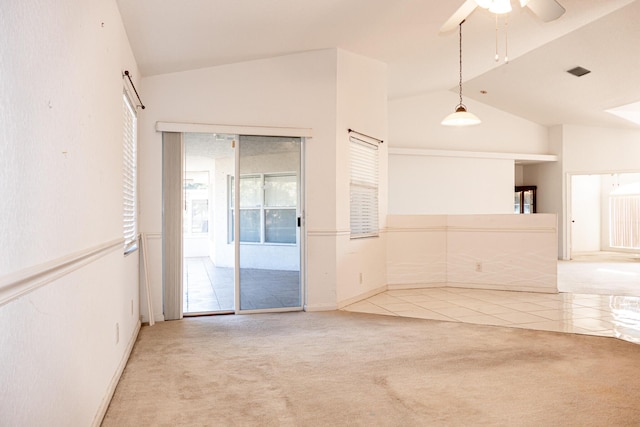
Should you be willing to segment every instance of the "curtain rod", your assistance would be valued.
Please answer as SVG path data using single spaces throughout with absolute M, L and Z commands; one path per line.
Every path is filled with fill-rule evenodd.
M 128 70 L 125 70 L 123 74 L 123 76 L 126 76 L 129 80 L 132 87 L 140 103 L 140 107 L 143 109 L 145 109 L 145 107 L 142 101 L 141 100 L 139 95 L 131 78 L 130 74 Z
M 353 133 L 369 138 L 379 142 L 379 143 L 383 143 L 384 141 L 382 140 L 371 136 L 354 130 L 349 128 L 348 131 L 349 133 Z

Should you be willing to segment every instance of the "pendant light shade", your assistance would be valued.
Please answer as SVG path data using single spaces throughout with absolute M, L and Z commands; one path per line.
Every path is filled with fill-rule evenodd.
M 462 26 L 464 20 L 459 25 L 459 62 L 460 66 L 459 77 L 459 103 L 456 107 L 455 112 L 445 117 L 441 124 L 447 126 L 467 126 L 481 123 L 481 120 L 476 116 L 468 111 L 462 101 Z
M 449 126 L 466 126 L 473 125 L 481 123 L 481 120 L 474 114 L 467 111 L 465 105 L 459 105 L 454 113 L 452 113 L 445 117 L 441 123 L 442 125 Z

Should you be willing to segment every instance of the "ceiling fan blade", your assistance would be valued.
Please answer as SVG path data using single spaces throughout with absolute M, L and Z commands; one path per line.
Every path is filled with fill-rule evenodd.
M 475 0 L 466 0 L 442 26 L 440 29 L 440 33 L 444 33 L 452 30 L 457 28 L 460 23 L 464 20 L 474 11 L 477 6 Z
M 565 8 L 559 4 L 556 0 L 529 0 L 526 5 L 536 15 L 544 22 L 549 22 L 557 19 L 561 17 L 565 12 Z

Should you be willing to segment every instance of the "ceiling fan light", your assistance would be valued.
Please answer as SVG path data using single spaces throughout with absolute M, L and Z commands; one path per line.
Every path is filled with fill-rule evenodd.
M 476 4 L 480 7 L 486 9 L 487 9 L 492 5 L 493 1 L 494 0 L 475 0 Z
M 494 0 L 489 8 L 489 11 L 496 14 L 504 14 L 508 13 L 512 11 L 510 0 Z
M 459 105 L 454 113 L 452 113 L 445 117 L 441 123 L 442 125 L 447 126 L 458 126 L 458 127 L 474 125 L 481 123 L 481 120 L 477 116 L 472 113 L 468 112 L 463 105 Z

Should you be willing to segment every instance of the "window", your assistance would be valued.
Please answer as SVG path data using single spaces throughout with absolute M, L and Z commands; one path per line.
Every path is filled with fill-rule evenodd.
M 240 243 L 297 244 L 297 175 L 289 174 L 266 174 L 246 175 L 240 177 Z M 235 197 L 234 192 L 234 177 L 229 178 L 229 216 L 228 241 L 233 242 L 234 212 Z
M 137 249 L 137 217 L 136 213 L 137 207 L 137 121 L 135 109 L 125 92 L 123 95 L 123 216 L 124 246 L 125 254 Z
M 609 200 L 610 220 L 609 228 L 610 234 L 610 246 L 615 248 L 636 249 L 640 249 L 640 183 L 621 186 L 616 190 L 611 192 Z
M 356 238 L 378 236 L 378 145 L 363 141 L 352 136 L 350 140 L 351 169 L 350 178 L 350 216 L 351 238 Z

